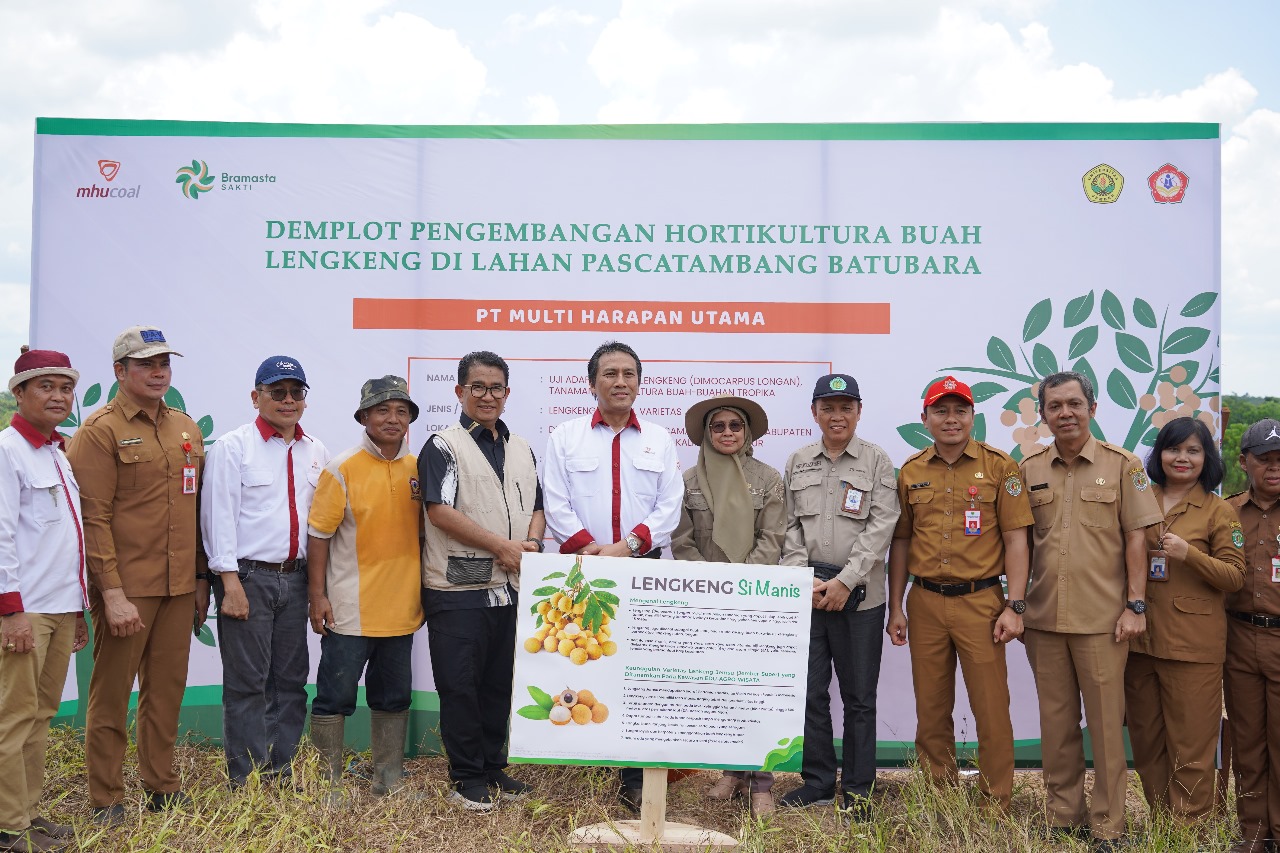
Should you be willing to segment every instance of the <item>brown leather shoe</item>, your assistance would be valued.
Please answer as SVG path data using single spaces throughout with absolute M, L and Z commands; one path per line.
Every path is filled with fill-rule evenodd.
M 775 809 L 775 804 L 772 794 L 768 792 L 753 792 L 750 796 L 750 806 L 752 814 L 757 817 L 761 817 L 773 813 Z
M 746 786 L 744 780 L 734 777 L 725 775 L 718 779 L 714 785 L 707 791 L 706 796 L 710 799 L 723 801 L 742 796 L 745 792 Z
M 38 817 L 31 820 L 31 827 L 50 838 L 64 840 L 69 840 L 75 837 L 74 827 L 68 825 L 55 823 L 45 818 Z
M 11 853 L 46 853 L 65 850 L 69 843 L 64 841 L 51 838 L 34 829 L 29 829 L 19 833 L 0 832 L 0 851 L 11 851 Z

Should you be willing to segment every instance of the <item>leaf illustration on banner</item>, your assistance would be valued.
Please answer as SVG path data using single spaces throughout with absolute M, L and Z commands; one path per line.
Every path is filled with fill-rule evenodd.
M 99 400 L 101 396 L 102 390 L 100 383 L 93 383 L 85 392 L 83 399 L 83 405 L 87 407 L 95 405 Z
M 171 386 L 165 394 L 163 399 L 166 405 L 170 408 L 176 409 L 185 413 L 186 409 L 185 401 L 182 395 L 176 387 Z
M 778 769 L 785 765 L 793 758 L 802 752 L 804 739 L 802 735 L 791 738 L 789 744 L 786 738 L 779 741 L 779 748 L 774 749 L 767 753 L 762 764 L 762 771 L 772 771 Z
M 1163 354 L 1179 355 L 1192 353 L 1201 348 L 1207 341 L 1209 334 L 1209 330 L 1198 327 L 1183 327 L 1171 333 L 1166 339 L 1162 350 Z
M 1125 330 L 1126 324 L 1124 310 L 1118 298 L 1109 290 L 1105 290 L 1101 302 L 1101 311 L 1105 322 L 1115 330 Z
M 1058 360 L 1050 348 L 1043 344 L 1036 344 L 1033 349 L 1032 365 L 1039 377 L 1045 377 L 1058 371 Z
M 1091 364 L 1087 358 L 1081 357 L 1072 365 L 1071 370 L 1085 375 L 1089 380 L 1095 391 L 1100 387 L 1098 381 L 1096 374 Z
M 904 441 L 917 450 L 923 449 L 933 444 L 933 438 L 924 425 L 918 422 L 902 424 L 896 430 Z
M 1144 434 L 1141 440 L 1141 444 L 1148 447 L 1153 447 L 1160 431 L 1153 427 Z
M 1005 402 L 1003 408 L 1007 410 L 1016 412 L 1021 410 L 1021 404 L 1023 400 L 1035 400 L 1035 396 L 1029 387 L 1025 387 L 1014 394 Z
M 987 349 L 987 355 L 991 363 L 997 367 L 1009 371 L 1017 371 L 1017 365 L 1012 350 L 1007 343 L 998 337 L 992 336 L 989 341 Z
M 1219 368 L 1216 367 L 1211 370 L 1208 377 L 1208 381 L 1212 382 L 1215 384 L 1219 384 Z
M 524 718 L 536 721 L 545 721 L 550 719 L 550 709 L 542 707 L 541 705 L 528 705 L 520 708 L 515 713 Z
M 1157 328 L 1158 322 L 1155 313 L 1147 302 L 1140 298 L 1135 298 L 1133 306 L 1133 316 L 1138 323 L 1148 328 L 1153 329 Z
M 1099 336 L 1099 328 L 1096 324 L 1083 328 L 1073 336 L 1068 349 L 1068 359 L 1076 359 L 1090 352 L 1097 343 Z
M 1138 408 L 1138 400 L 1136 392 L 1130 380 L 1119 369 L 1113 369 L 1108 378 L 1107 387 L 1107 392 L 1112 401 L 1123 408 L 1131 410 Z
M 1199 370 L 1199 362 L 1192 360 L 1187 360 L 1173 365 L 1163 372 L 1162 377 L 1171 380 L 1175 375 L 1180 377 L 1178 384 L 1189 384 L 1193 382 Z M 1180 368 L 1185 374 L 1179 373 Z
M 1070 328 L 1080 325 L 1089 319 L 1094 307 L 1094 291 L 1090 290 L 1086 295 L 1074 298 L 1068 302 L 1064 315 L 1064 328 Z
M 998 394 L 1008 390 L 1006 387 L 998 383 L 990 382 L 980 382 L 971 386 L 971 391 L 975 403 L 981 403 L 993 397 Z
M 1037 303 L 1030 311 L 1025 319 L 1022 334 L 1022 339 L 1024 343 L 1030 342 L 1044 332 L 1051 320 L 1052 314 L 1051 300 L 1047 298 Z
M 202 437 L 206 439 L 212 434 L 214 425 L 212 417 L 208 415 L 205 415 L 197 421 L 197 425 L 201 432 Z
M 977 441 L 986 441 L 986 427 L 985 414 L 979 413 L 974 416 L 973 426 L 971 433 L 972 438 Z
M 554 705 L 554 700 L 550 695 L 536 686 L 531 685 L 526 688 L 531 696 L 538 705 L 549 711 Z
M 1189 318 L 1203 315 L 1214 305 L 1218 297 L 1217 292 L 1207 291 L 1196 295 L 1190 300 L 1185 305 L 1180 312 L 1181 316 Z
M 201 626 L 196 638 L 203 644 L 210 647 L 216 647 L 216 640 L 207 622 Z
M 1150 351 L 1147 346 L 1140 338 L 1127 333 L 1117 332 L 1116 339 L 1118 355 L 1123 363 L 1132 370 L 1142 373 L 1149 373 L 1155 370 Z

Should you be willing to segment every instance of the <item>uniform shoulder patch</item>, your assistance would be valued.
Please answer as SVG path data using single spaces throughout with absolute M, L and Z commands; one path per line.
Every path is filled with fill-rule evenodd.
M 1023 485 L 1019 476 L 1015 473 L 1010 473 L 1004 481 L 1004 487 L 1006 492 L 1013 497 L 1017 497 L 1023 492 Z
M 1230 523 L 1231 531 L 1231 536 L 1233 544 L 1237 549 L 1243 549 L 1245 541 L 1241 523 L 1238 521 L 1233 521 Z
M 1141 467 L 1136 467 L 1129 470 L 1129 475 L 1135 487 L 1140 491 L 1144 491 L 1148 488 L 1150 484 L 1144 469 Z

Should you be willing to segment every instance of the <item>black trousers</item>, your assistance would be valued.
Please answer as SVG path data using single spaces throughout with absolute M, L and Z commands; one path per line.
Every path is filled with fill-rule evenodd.
M 430 655 L 440 706 L 440 734 L 448 757 L 450 778 L 461 785 L 483 783 L 507 766 L 507 741 L 513 674 L 516 624 L 516 607 L 510 606 L 440 611 L 428 616 L 427 623 Z

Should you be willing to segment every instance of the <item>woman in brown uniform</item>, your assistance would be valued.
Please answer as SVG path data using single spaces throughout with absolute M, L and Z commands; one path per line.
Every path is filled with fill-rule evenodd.
M 684 472 L 685 493 L 680 519 L 672 540 L 673 557 L 680 560 L 777 565 L 785 531 L 785 511 L 782 478 L 778 471 L 752 457 L 752 440 L 767 433 L 768 421 L 763 409 L 753 401 L 732 396 L 722 396 L 701 401 L 686 411 L 685 422 L 689 440 L 700 447 L 697 466 Z M 751 809 L 758 815 L 773 812 L 772 773 L 756 771 L 728 771 L 707 793 L 712 799 L 725 800 L 750 793 Z
M 1163 522 L 1147 528 L 1149 555 L 1145 634 L 1131 641 L 1125 679 L 1127 722 L 1135 763 L 1149 808 L 1169 814 L 1179 823 L 1189 823 L 1210 813 L 1216 791 L 1214 757 L 1222 711 L 1222 677 L 1226 632 L 1225 594 L 1240 589 L 1244 579 L 1243 539 L 1235 510 L 1212 492 L 1220 483 L 1225 468 L 1208 428 L 1199 420 L 1183 417 L 1168 422 L 1159 432 L 1145 467 L 1165 516 Z

